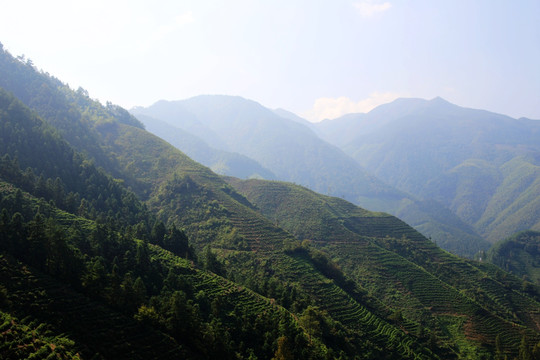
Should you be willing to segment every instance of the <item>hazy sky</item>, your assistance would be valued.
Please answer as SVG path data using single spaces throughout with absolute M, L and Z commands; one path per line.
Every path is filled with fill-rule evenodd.
M 111 0 L 73 1 L 46 1 L 4 0 L 0 12 L 0 42 L 14 55 L 26 55 L 34 64 L 75 88 L 81 86 L 101 102 L 110 101 L 128 108 L 138 105 L 147 106 L 160 99 L 175 100 L 203 94 L 221 94 L 238 95 L 255 100 L 270 108 L 281 107 L 312 119 L 331 118 L 349 112 L 362 112 L 398 97 L 420 97 L 430 99 L 438 95 L 461 106 L 481 108 L 518 117 L 540 118 L 540 0 L 481 0 L 371 0 L 283 1 L 279 0 L 209 1 L 133 1 Z

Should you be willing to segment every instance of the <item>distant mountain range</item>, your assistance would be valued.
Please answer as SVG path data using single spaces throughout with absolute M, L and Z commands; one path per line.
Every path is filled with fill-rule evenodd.
M 255 167 L 249 171 L 228 171 L 223 174 L 246 178 L 250 172 L 265 178 L 289 181 L 306 186 L 318 192 L 344 198 L 370 210 L 385 211 L 401 218 L 446 249 L 461 255 L 472 256 L 479 251 L 488 249 L 489 244 L 478 235 L 473 228 L 438 202 L 431 199 L 424 200 L 388 185 L 368 172 L 359 163 L 339 149 L 320 138 L 310 127 L 306 121 L 284 110 L 272 111 L 253 101 L 239 97 L 221 96 L 199 96 L 191 99 L 180 101 L 160 101 L 147 108 L 135 108 L 130 111 L 146 124 L 147 128 L 188 154 L 194 154 L 191 140 L 182 140 L 187 132 L 205 142 L 208 147 L 231 153 L 240 154 L 253 160 L 260 165 L 250 164 Z M 200 157 L 194 157 L 209 167 L 216 168 L 215 160 Z M 178 129 L 165 128 L 163 122 Z M 226 164 L 222 167 L 230 170 L 234 167 Z M 268 169 L 271 175 L 261 169 Z
M 290 182 L 220 176 L 145 129 L 144 125 L 121 107 L 92 100 L 83 89 L 74 90 L 20 58 L 14 58 L 0 46 L 0 327 L 0 358 L 121 359 L 427 359 L 532 359 L 540 357 L 540 293 L 535 262 L 537 234 L 530 232 L 509 241 L 514 243 L 498 253 L 513 258 L 506 271 L 488 262 L 462 258 L 443 250 L 403 221 L 389 214 L 363 209 L 339 197 L 327 196 Z M 385 195 L 388 202 L 423 204 L 367 175 L 352 158 L 318 138 L 307 126 L 283 118 L 253 102 L 231 97 L 194 99 L 183 113 L 199 139 L 177 132 L 207 159 L 224 154 L 237 158 L 251 170 L 266 168 L 278 177 L 285 174 L 316 183 L 316 165 L 343 172 L 344 184 L 352 183 L 352 175 L 359 176 L 357 195 L 379 201 L 374 195 Z M 448 222 L 451 217 L 436 203 L 424 212 Z M 276 151 L 267 159 L 257 153 L 257 141 Z M 236 143 L 243 131 L 246 140 L 255 134 L 246 145 Z M 252 149 L 255 155 L 250 161 L 240 150 Z M 278 162 L 298 163 L 299 173 L 285 164 Z M 250 128 L 242 124 L 257 115 Z M 280 124 L 281 131 L 273 131 L 272 123 Z
M 383 105 L 366 114 L 354 114 L 316 124 L 312 127 L 322 138 L 339 147 L 370 172 L 392 186 L 422 199 L 432 199 L 445 205 L 486 239 L 492 243 L 503 239 L 518 231 L 529 229 L 540 230 L 540 121 L 522 118 L 516 119 L 486 111 L 458 107 L 438 97 L 430 101 L 419 99 L 399 99 L 389 104 Z

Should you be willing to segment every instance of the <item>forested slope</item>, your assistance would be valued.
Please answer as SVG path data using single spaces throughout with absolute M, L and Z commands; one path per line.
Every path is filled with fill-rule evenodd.
M 509 238 L 499 242 L 494 245 L 487 254 L 487 260 L 507 271 L 519 277 L 524 279 L 524 287 L 529 286 L 528 281 L 540 285 L 540 232 L 534 231 L 523 231 Z
M 274 174 L 276 179 L 298 183 L 320 193 L 341 197 L 358 205 L 370 209 L 389 212 L 401 218 L 427 236 L 431 236 L 443 247 L 458 254 L 471 257 L 481 250 L 487 250 L 489 244 L 478 235 L 473 228 L 465 223 L 454 214 L 436 201 L 423 201 L 392 187 L 369 173 L 365 169 L 339 149 L 321 139 L 309 128 L 297 120 L 289 120 L 253 101 L 236 96 L 200 96 L 180 101 L 160 101 L 147 108 L 138 108 L 130 110 L 137 116 L 149 116 L 196 135 L 218 149 L 239 153 L 256 161 Z M 170 142 L 182 150 L 189 148 L 189 144 L 176 141 Z M 244 178 L 240 172 L 236 173 L 228 172 L 229 175 Z M 174 134 L 169 134 L 168 140 Z
M 350 114 L 341 118 L 313 125 L 320 136 L 341 148 L 367 169 L 387 183 L 423 199 L 433 199 L 445 205 L 486 239 L 493 243 L 504 239 L 519 231 L 531 229 L 540 231 L 540 196 L 540 121 L 523 118 L 518 119 L 482 110 L 463 108 L 439 98 L 430 100 L 414 99 L 398 99 L 391 103 L 379 106 L 366 114 Z
M 52 340 L 69 345 L 66 349 L 59 347 L 57 353 L 76 352 L 83 358 L 99 357 L 110 358 L 211 358 L 219 355 L 223 358 L 247 357 L 251 354 L 269 359 L 278 349 L 278 339 L 284 337 L 294 357 L 311 356 L 325 348 L 325 344 L 311 345 L 289 312 L 257 294 L 203 269 L 212 267 L 215 260 L 211 253 L 199 261 L 183 232 L 174 226 L 166 227 L 153 219 L 131 192 L 92 165 L 79 160 L 83 157 L 75 151 L 52 129 L 11 96 L 2 91 L 0 99 L 0 119 L 2 127 L 12 129 L 1 144 L 9 144 L 0 164 L 0 203 L 2 211 L 0 216 L 1 284 L 3 290 L 2 309 L 15 318 L 23 318 L 50 331 Z M 45 179 L 43 189 L 32 173 L 42 173 L 56 178 L 55 182 Z M 39 346 L 29 352 L 39 356 L 57 349 L 53 342 L 54 349 Z M 33 162 L 33 154 L 41 150 L 50 161 Z M 78 207 L 63 206 L 71 196 L 81 200 Z M 69 193 L 53 191 L 65 183 Z M 9 339 L 9 344 L 20 343 L 22 335 Z M 12 349 L 5 352 L 10 356 L 21 353 Z M 70 188 L 68 179 L 82 187 Z M 18 164 L 30 165 L 23 173 Z M 90 191 L 95 188 L 99 189 L 99 196 Z M 65 341 L 59 334 L 68 334 Z M 74 161 L 64 164 L 66 158 Z M 99 188 L 99 179 L 105 184 Z
M 522 290 L 522 282 L 492 266 L 466 262 L 442 251 L 406 224 L 390 215 L 368 212 L 342 200 L 321 196 L 290 184 L 289 197 L 273 193 L 270 202 L 286 204 L 274 217 L 247 192 L 243 196 L 222 178 L 165 142 L 122 117 L 123 110 L 114 111 L 61 84 L 65 100 L 75 115 L 56 129 L 55 120 L 59 113 L 38 117 L 42 105 L 59 94 L 45 86 L 34 112 L 6 92 L 0 92 L 0 120 L 3 131 L 0 179 L 0 252 L 0 310 L 11 320 L 13 336 L 9 352 L 17 350 L 37 324 L 36 339 L 50 339 L 53 346 L 26 347 L 36 358 L 55 351 L 61 356 L 76 354 L 82 358 L 278 358 L 443 359 L 532 354 L 538 341 L 538 288 L 533 285 Z M 68 139 L 81 127 L 88 130 L 94 140 Z M 47 84 L 48 74 L 24 74 L 19 81 L 37 76 Z M 19 62 L 19 71 L 37 72 L 31 65 Z M 509 335 L 497 340 L 498 331 Z

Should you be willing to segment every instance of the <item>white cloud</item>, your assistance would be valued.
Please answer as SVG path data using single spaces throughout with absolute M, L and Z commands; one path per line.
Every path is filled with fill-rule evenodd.
M 346 114 L 353 113 L 365 113 L 380 105 L 391 102 L 397 98 L 406 96 L 407 95 L 397 93 L 387 92 L 384 93 L 374 92 L 367 98 L 356 102 L 347 97 L 331 98 L 320 98 L 315 101 L 313 108 L 301 114 L 301 116 L 312 122 L 318 122 L 327 119 L 334 119 Z
M 359 2 L 354 3 L 354 6 L 358 11 L 362 17 L 370 17 L 378 13 L 383 12 L 391 8 L 391 2 L 386 2 L 382 3 L 372 0 L 364 0 Z

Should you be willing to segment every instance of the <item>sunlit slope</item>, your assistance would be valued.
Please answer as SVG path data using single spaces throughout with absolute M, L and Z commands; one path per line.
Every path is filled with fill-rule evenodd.
M 539 185 L 540 122 L 524 118 L 518 119 L 486 111 L 460 107 L 438 98 L 427 101 L 420 99 L 399 99 L 389 104 L 382 105 L 366 114 L 351 114 L 342 118 L 314 125 L 319 135 L 336 145 L 357 160 L 360 164 L 387 183 L 421 198 L 434 199 L 444 204 L 491 242 L 501 240 L 518 231 L 534 228 L 538 230 Z
M 181 101 L 160 101 L 147 108 L 137 108 L 132 110 L 132 114 L 153 117 L 196 135 L 217 149 L 239 153 L 252 159 L 271 171 L 277 179 L 297 183 L 321 193 L 340 197 L 371 210 L 384 211 L 394 214 L 424 233 L 434 238 L 447 249 L 466 256 L 473 256 L 477 251 L 487 249 L 488 243 L 482 240 L 471 227 L 441 205 L 433 201 L 427 204 L 408 194 L 395 189 L 369 173 L 343 151 L 319 138 L 309 127 L 297 121 L 280 116 L 275 112 L 253 101 L 234 96 L 200 96 Z M 231 175 L 242 178 L 242 173 Z M 176 143 L 181 150 L 185 146 Z M 436 215 L 444 212 L 444 216 Z
M 417 330 L 426 327 L 434 329 L 447 341 L 456 344 L 460 350 L 466 352 L 469 346 L 475 346 L 482 343 L 494 345 L 496 336 L 502 330 L 508 335 L 505 346 L 511 347 L 519 341 L 524 331 L 538 339 L 540 329 L 537 324 L 540 317 L 540 294 L 537 287 L 522 292 L 519 280 L 496 272 L 491 273 L 481 264 L 461 259 L 444 251 L 397 218 L 385 214 L 369 212 L 340 199 L 320 195 L 299 186 L 281 182 L 250 180 L 244 181 L 228 177 L 229 183 L 256 205 L 267 217 L 301 239 L 306 239 L 315 247 L 324 251 L 343 269 L 344 273 L 390 308 L 400 313 L 403 318 L 403 326 L 412 325 Z
M 179 336 L 172 331 L 157 324 L 155 320 L 141 320 L 140 316 L 132 316 L 127 309 L 114 304 L 123 297 L 122 292 L 108 302 L 100 296 L 89 296 L 87 291 L 69 284 L 62 278 L 45 273 L 13 258 L 13 254 L 0 255 L 0 288 L 5 290 L 0 306 L 3 310 L 25 319 L 32 324 L 41 324 L 40 329 L 46 330 L 51 343 L 59 342 L 58 354 L 77 351 L 84 358 L 99 354 L 97 358 L 162 359 L 184 358 L 197 359 L 210 357 L 200 348 L 206 339 L 197 337 L 201 329 L 194 327 L 188 314 L 182 327 L 194 332 L 190 339 Z M 249 334 L 236 332 L 238 337 L 258 350 L 263 347 L 261 335 L 270 327 L 273 332 L 279 331 L 279 323 L 288 324 L 290 332 L 301 337 L 302 333 L 291 314 L 282 307 L 246 288 L 213 273 L 200 269 L 190 261 L 179 257 L 155 245 L 149 245 L 149 262 L 167 275 L 167 285 L 163 284 L 173 296 L 173 290 L 189 291 L 196 301 L 189 299 L 189 303 L 200 308 L 199 316 L 204 319 L 206 311 L 210 311 L 210 304 L 220 304 L 211 310 L 220 323 L 214 331 L 220 331 L 219 327 L 239 327 L 239 323 L 248 319 L 261 318 L 261 313 L 269 323 L 252 324 Z M 53 219 L 67 232 L 92 233 L 100 226 L 91 221 L 58 209 L 27 193 L 23 193 L 21 207 L 27 211 L 34 208 Z M 0 204 L 8 206 L 18 190 L 11 184 L 0 182 Z M 115 242 L 112 236 L 105 243 L 96 245 L 113 252 L 124 246 Z M 99 291 L 110 291 L 108 286 L 114 286 L 114 273 L 99 281 L 104 288 Z M 93 256 L 84 243 L 75 242 L 67 244 L 88 256 Z M 121 267 L 128 266 L 127 270 L 135 274 L 140 272 L 139 265 L 125 260 Z M 27 333 L 34 330 L 31 326 L 19 330 L 21 340 L 13 339 L 8 343 L 23 341 Z M 156 306 L 157 297 L 154 293 L 154 300 L 144 305 L 147 309 Z M 69 334 L 69 338 L 50 335 L 54 333 Z M 157 281 L 149 286 L 148 290 L 161 284 Z M 1 219 L 0 226 L 10 226 Z M 231 358 L 233 354 L 221 354 L 226 358 Z M 231 310 L 239 316 L 230 317 Z M 98 260 L 105 262 L 111 259 Z
M 304 254 L 283 251 L 294 246 L 295 238 L 262 215 L 249 201 L 229 186 L 223 179 L 204 167 L 194 162 L 167 143 L 143 130 L 121 124 L 102 135 L 111 141 L 110 146 L 114 148 L 120 163 L 140 182 L 147 186 L 149 207 L 164 219 L 182 225 L 199 250 L 208 245 L 217 252 L 224 263 L 227 274 L 240 283 L 250 285 L 264 295 L 269 289 L 260 289 L 254 284 L 267 282 L 269 276 L 282 287 L 289 288 L 326 312 L 330 318 L 342 324 L 353 339 L 351 346 L 364 347 L 364 340 L 360 340 L 360 334 L 365 334 L 373 344 L 373 351 L 381 351 L 387 344 L 392 344 L 388 353 L 406 357 L 423 354 L 428 357 L 436 356 L 428 349 L 416 344 L 414 339 L 382 317 L 383 313 L 372 313 L 355 291 L 341 287 L 321 272 Z M 451 350 L 442 350 L 435 346 L 434 351 L 445 353 Z

